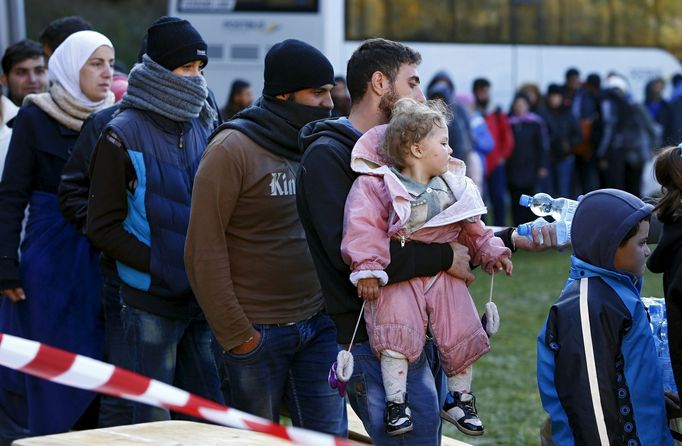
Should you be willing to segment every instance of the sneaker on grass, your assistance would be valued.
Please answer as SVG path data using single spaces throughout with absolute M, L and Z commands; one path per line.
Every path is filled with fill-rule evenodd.
M 479 436 L 484 434 L 484 428 L 482 422 L 478 417 L 475 402 L 475 396 L 470 393 L 462 393 L 454 391 L 455 392 L 448 392 L 444 405 L 441 411 L 441 418 L 455 425 L 462 433 L 472 436 Z

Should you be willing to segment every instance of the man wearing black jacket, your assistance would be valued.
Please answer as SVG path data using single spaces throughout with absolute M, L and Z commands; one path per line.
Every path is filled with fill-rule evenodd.
M 380 363 L 370 348 L 364 320 L 359 313 L 363 303 L 349 279 L 350 269 L 343 261 L 340 250 L 346 197 L 357 175 L 350 169 L 350 153 L 357 139 L 370 128 L 388 122 L 393 104 L 402 97 L 411 97 L 419 101 L 425 100 L 417 70 L 421 55 L 403 44 L 378 38 L 366 41 L 354 53 L 348 63 L 347 81 L 352 103 L 349 117 L 312 122 L 303 128 L 299 135 L 299 145 L 305 150 L 297 177 L 297 206 L 324 295 L 326 310 L 334 321 L 337 329 L 337 342 L 346 349 L 351 341 L 358 318 L 359 324 L 351 351 L 354 357 L 354 373 L 348 384 L 350 402 L 375 444 L 440 444 L 440 410 L 445 396 L 444 376 L 440 369 L 432 342 L 428 340 L 421 358 L 409 366 L 408 385 L 414 428 L 410 433 L 390 437 L 384 430 L 385 391 L 382 384 Z M 391 262 L 386 269 L 390 284 L 420 276 L 433 276 L 442 270 L 470 283 L 474 278 L 470 269 L 467 248 L 456 243 L 444 244 L 429 244 L 409 243 L 404 246 L 391 242 Z M 497 233 L 509 247 L 537 251 L 556 245 L 556 236 L 549 225 L 543 228 L 544 245 L 526 238 L 519 237 L 511 227 Z
M 340 251 L 345 200 L 356 175 L 350 168 L 350 153 L 357 139 L 370 128 L 388 121 L 393 104 L 401 97 L 411 97 L 419 101 L 425 101 L 417 69 L 422 57 L 418 53 L 402 44 L 382 39 L 370 39 L 359 47 L 348 62 L 347 78 L 352 104 L 349 117 L 311 123 L 301 130 L 299 141 L 305 151 L 297 179 L 297 205 L 325 297 L 326 309 L 336 324 L 338 343 L 347 347 L 351 340 L 356 322 L 360 318 L 360 323 L 352 350 L 355 360 L 355 370 L 348 387 L 351 404 L 362 420 L 373 441 L 378 444 L 396 444 L 409 438 L 410 444 L 438 444 L 440 436 L 439 407 L 443 375 L 438 370 L 436 386 L 426 355 L 410 366 L 408 377 L 410 404 L 415 422 L 413 432 L 398 436 L 387 436 L 383 420 L 385 399 L 381 376 L 380 363 L 370 348 L 364 321 L 360 316 L 361 301 L 349 278 L 349 267 L 343 262 Z M 410 243 L 403 248 L 398 244 L 391 244 L 391 262 L 386 271 L 390 282 L 402 281 L 413 277 L 432 275 L 444 270 L 469 282 L 474 279 L 469 268 L 469 258 L 466 248 L 455 243 L 426 245 Z M 434 349 L 429 341 L 424 351 Z

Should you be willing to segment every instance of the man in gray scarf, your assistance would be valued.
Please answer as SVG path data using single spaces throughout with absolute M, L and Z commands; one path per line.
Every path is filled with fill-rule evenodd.
M 121 102 L 119 112 L 102 132 L 91 161 L 91 182 L 88 206 L 87 233 L 93 244 L 114 260 L 121 280 L 122 316 L 126 339 L 135 359 L 135 372 L 179 387 L 214 401 L 222 402 L 217 369 L 212 351 L 210 329 L 190 287 L 184 268 L 183 252 L 189 217 L 193 181 L 209 135 L 213 130 L 214 112 L 207 104 L 207 85 L 200 71 L 208 61 L 206 54 L 207 45 L 194 27 L 187 21 L 171 17 L 161 17 L 148 30 L 147 52 L 130 73 L 128 90 Z M 137 403 L 132 417 L 134 423 L 170 419 L 169 411 Z

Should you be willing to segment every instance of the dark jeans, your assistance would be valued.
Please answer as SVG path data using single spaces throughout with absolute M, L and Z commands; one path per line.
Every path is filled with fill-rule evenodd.
M 223 403 L 217 369 L 212 349 L 212 337 L 208 324 L 202 315 L 189 319 L 171 319 L 152 314 L 123 305 L 122 316 L 128 346 L 135 351 L 135 371 L 143 375 L 174 386 L 216 402 Z M 170 420 L 170 410 L 138 403 L 134 403 L 133 423 Z M 174 418 L 183 419 L 193 418 L 175 413 Z
M 432 341 L 427 341 L 422 355 L 417 361 L 409 365 L 407 380 L 408 405 L 411 408 L 414 430 L 405 434 L 396 436 L 389 436 L 386 432 L 386 425 L 384 421 L 384 413 L 386 406 L 386 397 L 382 379 L 380 361 L 372 351 L 368 341 L 353 345 L 354 369 L 351 379 L 348 384 L 348 395 L 351 406 L 363 423 L 374 444 L 385 445 L 440 445 L 441 433 L 440 409 L 443 405 L 447 391 L 445 377 L 439 364 L 437 351 Z
M 295 426 L 343 437 L 347 436 L 347 415 L 345 409 L 345 400 L 339 396 L 336 390 L 331 389 L 327 382 L 328 372 L 337 355 L 336 332 L 333 322 L 326 314 L 319 314 L 311 319 L 288 325 L 254 324 L 261 336 L 260 343 L 253 351 L 242 355 L 227 352 L 223 353 L 224 364 L 228 373 L 232 407 L 259 416 L 279 422 L 280 405 L 284 402 Z
M 599 181 L 597 164 L 597 160 L 595 156 L 592 156 L 588 159 L 581 156 L 576 156 L 575 161 L 575 168 L 577 192 L 579 194 L 585 194 L 591 191 L 599 188 Z
M 488 194 L 492 205 L 493 213 L 493 225 L 502 227 L 506 226 L 506 196 L 507 192 L 506 171 L 504 165 L 499 165 L 491 171 L 487 177 Z
M 25 396 L 12 393 L 13 392 L 5 391 L 5 398 L 4 402 L 6 406 L 0 405 L 0 446 L 10 446 L 13 441 L 31 436 L 31 432 L 26 424 L 27 416 L 27 406 Z M 19 410 L 21 413 L 12 413 L 13 410 Z
M 575 156 L 570 156 L 553 164 L 552 168 L 553 188 L 551 193 L 555 198 L 562 197 L 572 199 L 574 198 L 574 191 L 573 184 L 575 160 Z
M 109 270 L 102 266 L 101 270 L 103 279 L 102 298 L 102 309 L 104 317 L 105 330 L 104 361 L 129 370 L 134 370 L 134 353 L 129 347 L 126 340 L 121 317 L 120 280 L 116 272 Z M 130 424 L 132 422 L 133 402 L 127 400 L 106 395 L 102 395 L 100 404 L 99 419 L 98 427 L 110 427 Z
M 509 191 L 511 200 L 512 222 L 513 226 L 517 226 L 521 224 L 533 221 L 537 218 L 530 209 L 519 204 L 519 200 L 522 194 L 533 196 L 534 192 L 534 187 L 517 187 L 509 185 Z

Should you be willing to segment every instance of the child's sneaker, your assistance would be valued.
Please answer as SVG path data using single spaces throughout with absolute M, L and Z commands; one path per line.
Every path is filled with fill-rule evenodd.
M 386 402 L 385 419 L 387 433 L 392 436 L 403 434 L 413 430 L 413 425 L 411 419 L 411 411 L 407 403 L 407 394 L 405 394 L 404 402 L 400 403 L 389 401 Z
M 475 396 L 470 393 L 462 393 L 454 391 L 448 393 L 443 407 L 441 411 L 441 418 L 455 425 L 462 433 L 472 436 L 479 436 L 484 434 L 484 428 L 482 422 L 478 417 L 475 402 Z

